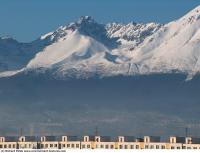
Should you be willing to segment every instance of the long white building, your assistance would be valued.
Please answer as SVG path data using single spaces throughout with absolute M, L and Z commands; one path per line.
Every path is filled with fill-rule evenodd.
M 107 136 L 84 136 L 80 138 L 76 136 L 44 136 L 40 137 L 34 136 L 22 136 L 18 137 L 14 136 L 6 136 L 4 137 L 0 137 L 0 149 L 200 149 L 200 138 L 188 137 L 183 137 L 171 136 L 168 140 L 164 141 L 161 141 L 160 137 L 154 136 L 145 136 L 142 138 L 137 138 L 133 136 L 119 136 L 115 139 L 111 139 L 111 137 Z

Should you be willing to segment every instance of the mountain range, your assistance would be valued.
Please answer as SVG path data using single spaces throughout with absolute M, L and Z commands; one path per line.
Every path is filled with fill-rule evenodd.
M 97 125 L 103 133 L 110 135 L 126 135 L 135 134 L 139 136 L 144 134 L 157 135 L 183 134 L 185 127 L 193 128 L 193 135 L 200 135 L 198 128 L 200 126 L 199 113 L 200 106 L 199 101 L 200 79 L 199 75 L 200 69 L 200 5 L 181 18 L 166 24 L 150 23 L 145 24 L 133 22 L 128 24 L 114 23 L 102 24 L 96 22 L 91 16 L 82 16 L 77 21 L 61 27 L 54 31 L 46 34 L 29 43 L 18 42 L 12 38 L 0 37 L 0 119 L 0 134 L 16 134 L 21 127 L 24 127 L 26 134 L 30 131 L 40 134 L 41 132 L 51 134 L 53 130 L 57 134 L 67 132 L 71 134 L 93 134 L 91 132 Z
M 59 27 L 56 31 L 45 34 L 38 39 L 30 43 L 20 43 L 11 38 L 1 38 L 0 41 L 0 62 L 0 76 L 5 77 L 27 72 L 44 73 L 48 71 L 54 78 L 60 78 L 65 79 L 69 77 L 88 78 L 95 76 L 103 77 L 124 75 L 125 76 L 154 74 L 159 73 L 182 73 L 187 75 L 187 79 L 191 79 L 199 73 L 200 55 L 199 43 L 200 39 L 200 7 L 199 6 L 181 18 L 164 25 L 154 23 L 140 24 L 136 23 L 122 24 L 117 23 L 101 24 L 97 23 L 95 20 L 88 16 L 83 16 L 77 21 L 64 26 Z

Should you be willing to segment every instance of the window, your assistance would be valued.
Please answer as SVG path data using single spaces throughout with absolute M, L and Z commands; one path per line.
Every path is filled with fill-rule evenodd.
M 162 144 L 161 149 L 165 149 L 165 146 L 163 145 Z
M 145 149 L 148 149 L 150 147 L 147 145 L 145 145 Z
M 114 145 L 110 145 L 110 148 L 113 149 L 114 149 Z
M 13 144 L 13 148 L 16 148 L 16 146 L 17 145 Z
M 156 145 L 156 149 L 159 149 L 160 148 L 159 145 Z
M 104 145 L 101 145 L 100 148 L 104 148 Z
M 134 145 L 130 145 L 130 149 L 134 149 Z
M 76 144 L 76 148 L 79 148 L 79 144 Z
M 41 137 L 41 141 L 45 141 L 45 137 Z
M 126 148 L 124 149 L 128 149 L 128 145 L 123 146 Z
M 150 142 L 150 140 L 147 136 L 145 139 L 145 142 Z
M 62 147 L 65 148 L 65 144 L 62 144 Z
M 71 147 L 74 148 L 76 146 L 73 144 L 71 144 Z
M 191 147 L 187 147 L 187 149 L 191 149 Z
M 65 135 L 63 138 L 63 141 L 67 141 L 67 137 Z
M 70 144 L 67 144 L 67 148 L 70 148 Z
M 44 148 L 44 146 L 45 145 L 41 144 L 41 148 Z
M 50 148 L 54 147 L 53 146 L 53 144 L 50 144 Z
M 86 136 L 84 141 L 87 142 L 89 141 L 88 137 Z
M 154 146 L 152 145 L 151 144 L 150 149 L 154 149 Z
M 183 145 L 182 149 L 186 149 L 185 145 L 184 147 Z
M 96 142 L 100 142 L 100 138 L 96 138 Z
M 3 142 L 5 141 L 5 138 L 3 137 L 1 137 L 0 141 Z
M 25 138 L 23 136 L 21 139 L 22 142 L 25 142 Z
M 48 148 L 48 144 L 45 144 L 45 148 Z
M 123 146 L 121 145 L 118 146 L 120 147 L 118 148 L 123 149 Z
M 0 148 L 3 148 L 2 144 L 1 146 L 0 144 Z
M 109 145 L 106 145 L 105 148 L 108 149 L 109 147 Z
M 175 143 L 175 138 L 172 138 L 172 143 Z
M 4 148 L 7 148 L 7 145 L 4 145 Z
M 171 146 L 171 149 L 175 149 L 174 146 Z
M 85 148 L 85 145 L 82 145 L 82 148 Z
M 193 147 L 193 149 L 197 149 L 197 147 Z
M 57 147 L 59 145 L 55 144 L 54 143 L 54 147 Z
M 87 148 L 90 148 L 90 145 L 87 145 Z
M 187 139 L 187 143 L 190 144 L 192 144 L 192 140 L 191 139 Z
M 12 148 L 12 145 L 10 144 L 9 143 L 8 148 Z
M 177 149 L 182 149 L 179 147 L 177 147 Z

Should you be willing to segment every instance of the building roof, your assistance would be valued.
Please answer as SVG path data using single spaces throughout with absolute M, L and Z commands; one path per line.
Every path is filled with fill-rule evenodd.
M 176 138 L 176 143 L 185 143 L 185 141 L 186 137 L 173 136 L 172 136 L 169 138 L 174 137 Z
M 18 138 L 25 137 L 25 142 L 35 142 L 40 141 L 40 138 L 36 136 L 22 136 Z
M 18 136 L 5 136 L 4 139 L 5 137 L 5 142 L 16 142 L 20 139 L 19 138 Z
M 97 138 L 96 137 L 100 137 L 100 141 L 103 142 L 110 142 L 111 141 L 111 137 L 109 136 L 95 136 L 95 139 Z M 95 141 L 96 141 L 96 140 L 95 140 Z
M 192 140 L 192 144 L 200 144 L 200 138 L 192 137 L 191 136 Z
M 62 139 L 62 137 L 58 136 L 43 136 L 41 137 L 45 137 L 45 141 L 61 141 Z
M 144 139 L 142 138 L 137 138 L 136 137 L 135 142 L 144 142 Z
M 149 137 L 150 138 L 150 142 L 160 142 L 161 139 L 160 136 L 146 136 L 144 137 Z
M 78 141 L 78 137 L 76 136 L 65 136 L 67 137 L 67 141 Z M 62 135 L 61 137 L 63 137 Z
M 87 136 L 89 139 L 89 141 L 95 141 L 95 136 L 91 135 L 86 135 L 82 137 L 81 139 L 83 142 L 84 138 L 85 137 Z
M 124 142 L 135 142 L 136 141 L 135 136 L 117 136 L 119 137 L 117 138 L 122 137 L 124 138 Z

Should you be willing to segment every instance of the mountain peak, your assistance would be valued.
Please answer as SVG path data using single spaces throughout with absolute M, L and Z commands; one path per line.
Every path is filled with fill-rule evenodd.
M 90 16 L 81 16 L 77 21 L 70 23 L 67 27 L 67 29 L 76 30 L 77 29 L 88 28 L 88 27 L 100 25 L 101 24 L 99 24 Z
M 107 47 L 109 48 L 113 48 L 117 46 L 118 43 L 117 43 L 115 38 L 110 38 L 107 36 L 107 32 L 106 27 L 105 25 L 97 22 L 90 16 L 81 16 L 77 21 L 72 23 L 67 26 L 66 30 L 70 30 L 74 31 L 76 30 L 81 34 L 88 36 L 102 43 Z
M 82 16 L 78 19 L 77 23 L 80 24 L 91 22 L 95 22 L 93 18 L 90 16 Z

